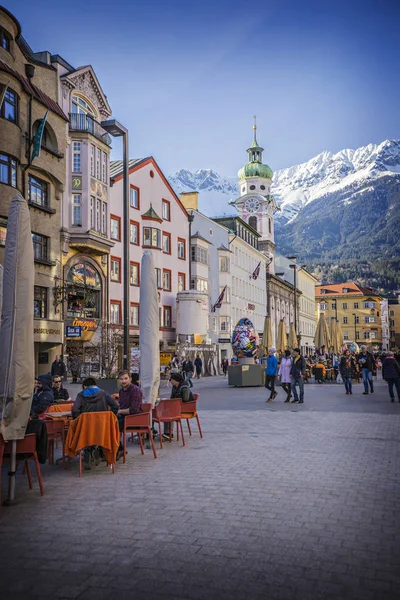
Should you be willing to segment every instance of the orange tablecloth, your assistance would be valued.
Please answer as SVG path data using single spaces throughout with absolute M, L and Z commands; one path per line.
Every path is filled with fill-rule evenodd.
M 70 402 L 71 403 L 66 403 L 54 404 L 49 406 L 46 412 L 48 413 L 55 412 L 63 412 L 70 411 L 74 403 Z
M 98 412 L 83 413 L 76 419 L 71 421 L 65 444 L 65 450 L 67 455 L 72 458 L 76 456 L 80 450 L 88 446 L 98 445 L 102 447 L 106 458 L 109 464 L 115 463 L 116 455 L 119 447 L 120 439 L 120 435 L 117 417 L 110 411 Z

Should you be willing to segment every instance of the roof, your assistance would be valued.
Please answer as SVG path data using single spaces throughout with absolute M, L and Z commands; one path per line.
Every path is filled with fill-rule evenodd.
M 45 106 L 51 111 L 67 121 L 70 119 L 66 116 L 59 105 L 39 88 L 31 83 L 29 80 L 10 67 L 4 62 L 0 60 L 0 70 L 8 73 L 20 82 L 22 86 L 27 94 L 32 94 L 35 99 Z
M 152 205 L 152 203 L 150 203 L 150 207 L 147 212 L 141 215 L 143 219 L 146 219 L 155 220 L 161 223 L 163 221 L 162 220 L 158 215 L 154 209 Z
M 211 242 L 202 236 L 199 232 L 200 231 L 196 231 L 192 236 L 191 234 L 191 239 L 199 239 L 209 244 L 213 245 L 212 242 Z
M 355 282 L 344 282 L 346 283 L 334 284 L 321 284 L 315 286 L 315 295 L 318 296 L 325 296 L 325 297 L 342 295 L 361 296 L 371 296 L 380 297 L 380 295 L 375 292 L 373 288 L 361 286 L 361 285 Z
M 118 160 L 114 161 L 110 161 L 110 176 L 112 179 L 118 176 L 123 174 L 123 161 L 121 160 Z M 135 166 L 140 164 L 142 162 L 146 161 L 149 157 L 145 158 L 129 159 L 129 169 L 130 169 Z

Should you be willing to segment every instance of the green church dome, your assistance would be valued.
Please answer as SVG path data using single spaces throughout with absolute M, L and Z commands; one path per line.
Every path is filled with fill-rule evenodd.
M 249 162 L 238 171 L 238 178 L 240 182 L 247 178 L 259 177 L 272 179 L 273 175 L 272 169 L 267 165 L 262 163 L 262 154 L 264 149 L 258 145 L 256 138 L 256 131 L 257 127 L 255 123 L 253 127 L 254 133 L 254 139 L 252 145 L 247 150 L 249 157 Z

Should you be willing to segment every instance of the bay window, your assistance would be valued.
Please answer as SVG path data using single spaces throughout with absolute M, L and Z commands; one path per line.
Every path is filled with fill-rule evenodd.
M 150 227 L 143 227 L 143 246 L 161 248 L 161 232 L 159 229 Z

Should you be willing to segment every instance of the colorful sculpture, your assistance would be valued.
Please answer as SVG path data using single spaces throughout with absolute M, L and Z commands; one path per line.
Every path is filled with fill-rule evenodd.
M 247 318 L 241 318 L 235 327 L 232 336 L 232 349 L 236 357 L 241 358 L 257 358 L 259 351 L 259 337 L 257 332 L 254 327 L 253 323 Z

